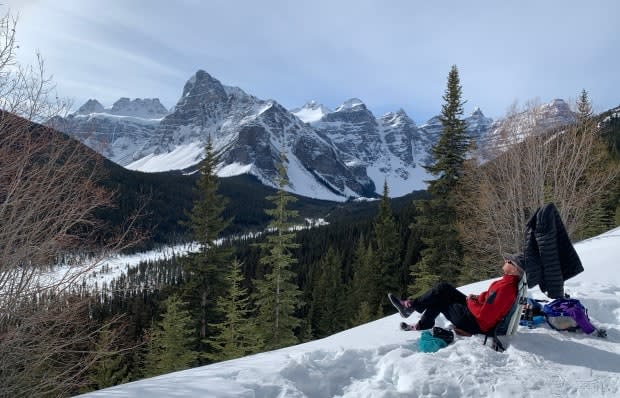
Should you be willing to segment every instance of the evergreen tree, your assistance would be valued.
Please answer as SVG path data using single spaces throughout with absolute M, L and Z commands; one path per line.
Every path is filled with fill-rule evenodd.
M 371 308 L 368 302 L 365 301 L 360 303 L 357 313 L 353 319 L 352 324 L 354 326 L 356 326 L 367 323 L 373 320 L 374 318 L 372 313 Z
M 368 321 L 372 319 L 372 311 L 378 307 L 381 307 L 381 299 L 386 294 L 379 289 L 381 277 L 378 270 L 379 268 L 375 252 L 370 242 L 366 243 L 362 237 L 358 242 L 355 253 L 354 268 L 354 273 L 350 284 L 348 298 L 349 300 L 350 316 L 354 324 L 360 319 L 360 313 L 367 314 L 371 318 L 363 321 Z
M 313 291 L 312 316 L 315 320 L 317 337 L 322 337 L 330 335 L 343 329 L 345 324 L 345 320 L 343 316 L 344 309 L 343 296 L 343 287 L 341 278 L 342 260 L 340 255 L 331 247 L 321 261 L 320 265 L 321 273 L 315 288 Z
M 431 199 L 418 202 L 420 214 L 412 228 L 418 229 L 425 247 L 422 251 L 422 259 L 412 266 L 413 283 L 409 287 L 409 293 L 415 296 L 441 279 L 454 282 L 458 279 L 463 259 L 463 251 L 460 243 L 456 224 L 457 220 L 455 206 L 455 192 L 458 188 L 459 180 L 462 175 L 468 149 L 472 142 L 466 131 L 466 124 L 462 118 L 464 101 L 461 99 L 462 93 L 457 67 L 453 65 L 449 74 L 440 118 L 443 130 L 438 142 L 434 145 L 431 152 L 432 163 L 424 167 L 436 178 L 428 183 Z
M 443 130 L 438 142 L 431 148 L 432 163 L 424 168 L 437 178 L 429 182 L 429 191 L 433 197 L 448 198 L 455 187 L 462 173 L 464 161 L 471 144 L 471 140 L 466 131 L 466 122 L 462 119 L 464 102 L 462 98 L 462 89 L 457 68 L 454 64 L 449 73 L 446 91 L 443 96 L 444 101 L 440 118 Z
M 581 239 L 588 238 L 603 233 L 612 227 L 612 211 L 605 208 L 605 204 L 609 202 L 609 193 L 604 192 L 594 199 L 585 210 L 584 220 L 578 234 Z M 584 88 L 578 97 L 576 105 L 576 124 L 577 134 L 596 134 L 596 124 L 592 116 L 592 107 L 588 92 Z M 590 173 L 597 173 L 599 168 L 604 168 L 609 167 L 610 158 L 605 158 L 604 160 L 594 165 Z M 603 145 L 601 142 L 599 151 L 603 151 Z
M 577 100 L 577 110 L 576 114 L 578 123 L 586 123 L 591 120 L 592 116 L 592 108 L 591 103 L 588 92 L 583 88 Z
M 293 330 L 300 326 L 300 320 L 295 316 L 295 312 L 301 305 L 301 292 L 295 281 L 296 275 L 290 267 L 297 262 L 290 251 L 300 245 L 293 243 L 295 233 L 289 231 L 292 227 L 290 220 L 297 216 L 297 211 L 289 210 L 286 205 L 296 199 L 283 190 L 288 183 L 284 166 L 286 159 L 283 154 L 279 168 L 278 190 L 276 194 L 267 198 L 274 204 L 275 208 L 266 210 L 267 214 L 273 218 L 268 227 L 274 232 L 266 237 L 266 242 L 259 245 L 264 253 L 259 261 L 268 268 L 265 275 L 264 279 L 255 280 L 256 292 L 254 296 L 257 309 L 257 327 L 265 344 L 265 349 L 272 349 L 287 346 L 298 342 Z
M 210 137 L 205 148 L 206 157 L 201 164 L 200 171 L 201 175 L 197 183 L 197 191 L 198 197 L 189 215 L 189 223 L 194 239 L 201 245 L 200 252 L 187 257 L 184 262 L 184 271 L 185 283 L 182 290 L 184 301 L 188 302 L 192 317 L 197 323 L 199 342 L 203 341 L 209 335 L 208 323 L 222 319 L 215 307 L 215 299 L 223 294 L 226 288 L 224 277 L 226 266 L 230 261 L 231 251 L 215 243 L 230 222 L 222 217 L 227 201 L 217 193 L 219 183 L 216 173 L 217 160 Z
M 114 335 L 107 324 L 100 330 L 95 350 L 100 359 L 97 362 L 89 371 L 87 378 L 89 382 L 89 387 L 95 390 L 106 388 L 129 381 L 129 371 L 124 356 L 119 352 L 113 349 L 114 341 Z
M 358 314 L 360 306 L 363 300 L 363 286 L 368 286 L 369 284 L 364 281 L 364 276 L 362 264 L 364 264 L 364 260 L 366 255 L 366 243 L 363 235 L 358 239 L 354 249 L 353 258 L 351 262 L 352 275 L 345 288 L 347 293 L 346 298 L 347 303 L 344 317 L 353 325 L 356 325 L 355 320 Z
M 149 377 L 180 370 L 186 369 L 194 365 L 198 357 L 198 353 L 192 350 L 194 342 L 194 331 L 192 328 L 192 320 L 189 311 L 183 309 L 184 304 L 177 295 L 173 295 L 163 302 L 165 309 L 162 319 L 155 327 L 151 334 L 148 349 L 145 360 L 145 375 Z
M 206 356 L 209 360 L 218 361 L 236 358 L 258 352 L 262 344 L 256 331 L 256 325 L 249 306 L 248 291 L 241 286 L 244 279 L 239 261 L 235 259 L 231 264 L 229 272 L 226 277 L 228 284 L 228 292 L 217 299 L 217 307 L 224 316 L 224 321 L 210 326 L 218 333 L 207 341 L 212 349 Z
M 391 305 L 387 299 L 387 293 L 392 292 L 400 296 L 404 292 L 399 284 L 400 274 L 400 251 L 401 253 L 399 230 L 390 206 L 389 199 L 389 192 L 387 182 L 384 182 L 384 186 L 383 195 L 379 205 L 379 210 L 374 227 L 375 239 L 377 246 L 376 253 L 376 257 L 379 268 L 377 271 L 380 278 L 380 284 L 374 288 L 381 293 L 381 302 L 385 310 L 391 309 Z

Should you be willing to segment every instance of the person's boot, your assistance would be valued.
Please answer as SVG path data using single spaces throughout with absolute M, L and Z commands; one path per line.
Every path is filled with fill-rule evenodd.
M 388 297 L 393 306 L 395 307 L 403 318 L 409 317 L 414 311 L 414 309 L 409 300 L 402 300 L 398 298 L 390 293 L 388 293 Z
M 409 324 L 405 322 L 401 322 L 400 325 L 401 329 L 405 331 L 416 331 L 421 329 L 419 329 L 419 325 L 418 323 L 414 324 Z

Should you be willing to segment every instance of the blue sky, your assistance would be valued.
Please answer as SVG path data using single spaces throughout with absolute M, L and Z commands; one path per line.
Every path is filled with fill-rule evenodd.
M 237 86 L 262 99 L 275 99 L 289 109 L 313 99 L 333 109 L 351 96 L 362 99 L 376 116 L 402 108 L 419 124 L 439 112 L 449 67 L 456 63 L 460 72 L 466 114 L 479 106 L 488 117 L 500 118 L 515 101 L 522 103 L 536 98 L 545 103 L 555 98 L 574 99 L 584 87 L 590 94 L 596 111 L 602 111 L 620 104 L 618 62 L 620 55 L 620 1 L 601 1 L 437 1 L 393 0 L 387 1 L 253 0 L 105 0 L 5 0 L 2 10 L 20 14 L 16 33 L 20 46 L 18 56 L 22 63 L 32 63 L 37 49 L 43 54 L 48 72 L 53 75 L 60 96 L 72 98 L 76 106 L 94 97 L 107 107 L 120 97 L 159 98 L 167 108 L 175 104 L 188 78 L 202 68 L 227 85 Z

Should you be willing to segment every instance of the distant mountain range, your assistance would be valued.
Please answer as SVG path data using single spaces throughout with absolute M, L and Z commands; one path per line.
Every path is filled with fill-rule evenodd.
M 121 98 L 108 109 L 92 98 L 67 118 L 57 117 L 49 121 L 49 125 L 74 137 L 113 161 L 129 169 L 150 172 L 173 170 L 194 171 L 204 156 L 204 145 L 210 136 L 219 157 L 218 174 L 222 177 L 250 173 L 267 185 L 276 187 L 277 167 L 282 151 L 286 154 L 289 191 L 308 197 L 341 201 L 354 197 L 373 197 L 382 191 L 384 182 L 388 183 L 391 197 L 398 197 L 426 187 L 424 181 L 430 178 L 422 166 L 428 163 L 430 149 L 437 141 L 442 129 L 438 116 L 419 126 L 401 109 L 376 118 L 360 99 L 349 99 L 333 111 L 314 101 L 289 111 L 274 100 L 261 100 L 236 87 L 225 86 L 206 72 L 200 70 L 186 82 L 181 97 L 173 108 L 168 110 L 156 99 L 137 99 Z M 492 141 L 502 122 L 487 118 L 478 107 L 466 120 L 468 132 L 482 146 Z M 555 100 L 547 105 L 543 124 L 564 124 L 573 120 L 574 116 L 565 101 Z

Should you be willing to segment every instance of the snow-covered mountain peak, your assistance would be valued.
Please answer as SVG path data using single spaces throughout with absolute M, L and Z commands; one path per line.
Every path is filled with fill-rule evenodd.
M 407 115 L 403 108 L 399 108 L 395 113 L 396 115 L 403 116 L 407 116 Z
M 365 105 L 360 99 L 356 98 L 352 98 L 347 100 L 342 104 L 336 108 L 335 112 L 347 111 L 354 110 L 366 110 L 366 106 Z
M 556 118 L 564 119 L 568 122 L 572 122 L 575 118 L 573 113 L 568 103 L 562 99 L 555 99 L 549 103 L 541 105 L 540 108 L 545 118 L 549 117 Z
M 386 127 L 391 126 L 389 127 L 394 127 L 401 126 L 404 124 L 414 127 L 416 126 L 415 122 L 410 118 L 402 108 L 401 108 L 395 112 L 389 112 L 380 117 L 381 124 Z
M 203 70 L 198 70 L 186 83 L 183 90 L 182 96 L 178 103 L 183 102 L 188 97 L 199 97 L 205 100 L 225 100 L 228 95 L 222 83 Z
M 116 101 L 113 105 L 109 112 L 114 115 L 139 117 L 149 119 L 155 119 L 163 117 L 168 114 L 168 110 L 161 104 L 158 98 L 149 99 L 147 98 L 143 99 L 139 98 L 133 100 L 123 97 Z
M 471 116 L 480 117 L 484 117 L 484 115 L 480 107 L 476 106 L 473 111 L 472 110 Z
M 316 122 L 323 118 L 327 114 L 331 112 L 331 110 L 323 105 L 311 100 L 300 108 L 296 108 L 289 111 L 296 116 L 301 120 L 306 123 L 311 123 Z
M 494 120 L 485 116 L 480 108 L 476 107 L 469 117 L 465 118 L 468 133 L 476 140 L 486 133 Z
M 74 115 L 86 116 L 95 114 L 119 116 L 125 116 L 146 119 L 160 119 L 170 113 L 160 102 L 158 98 L 149 99 L 147 98 L 142 99 L 138 98 L 131 100 L 126 97 L 122 97 L 114 103 L 111 108 L 104 108 L 102 104 L 95 99 L 90 99 L 77 110 Z
M 90 99 L 80 107 L 75 114 L 80 115 L 87 115 L 93 113 L 101 113 L 105 111 L 105 110 L 102 104 L 95 99 Z

